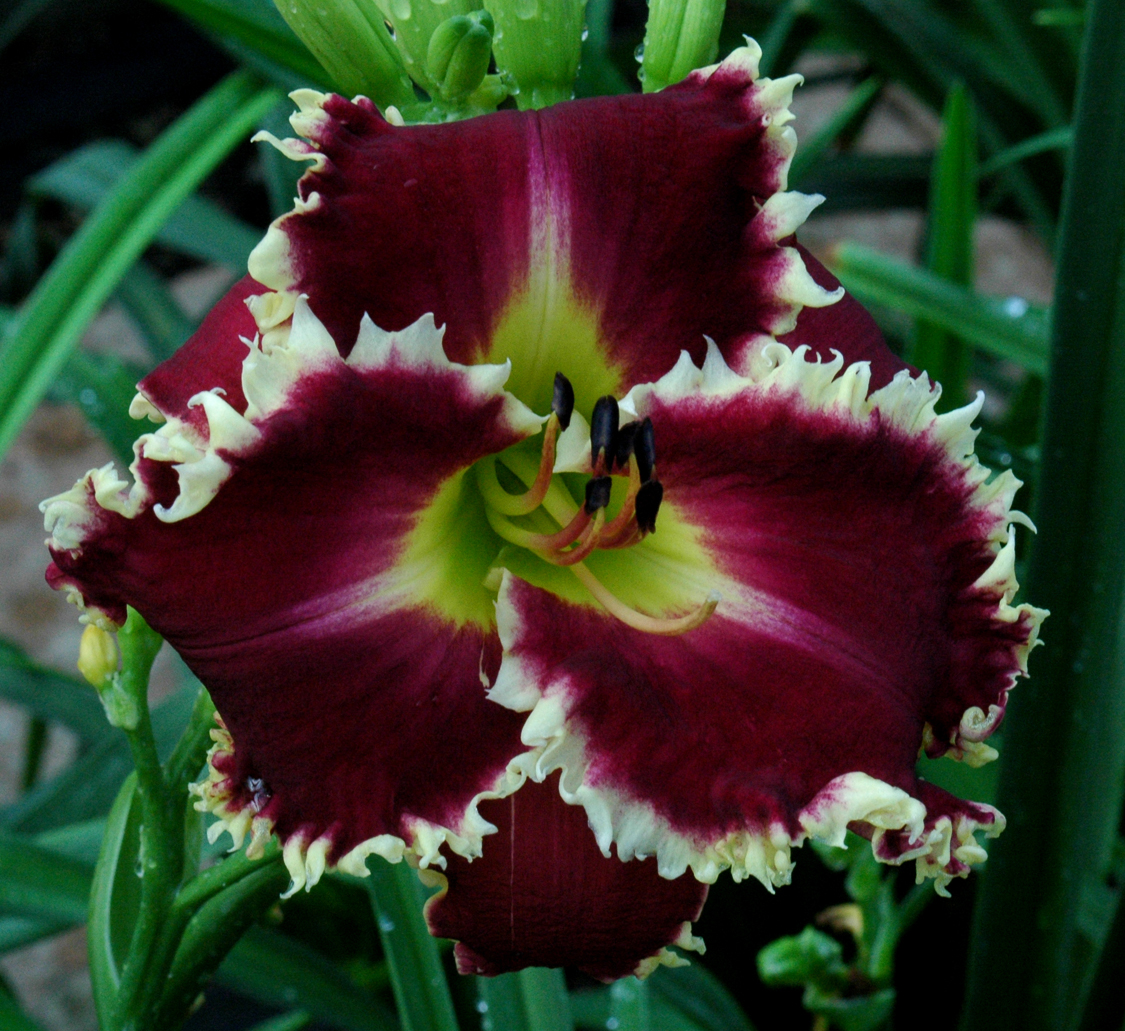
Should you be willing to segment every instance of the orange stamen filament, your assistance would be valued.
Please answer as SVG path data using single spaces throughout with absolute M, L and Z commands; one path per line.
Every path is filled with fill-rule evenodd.
M 488 464 L 493 483 L 481 484 L 490 507 L 507 516 L 527 515 L 535 511 L 543 502 L 551 485 L 555 458 L 556 445 L 560 427 L 557 414 L 552 413 L 547 420 L 539 465 L 534 481 L 524 494 L 509 494 L 502 486 L 497 478 L 494 464 Z
M 587 557 L 598 545 L 599 538 L 605 523 L 604 510 L 598 510 L 587 528 L 578 539 L 576 547 L 568 551 L 544 551 L 538 552 L 542 558 L 553 564 L 563 566 L 572 566 Z

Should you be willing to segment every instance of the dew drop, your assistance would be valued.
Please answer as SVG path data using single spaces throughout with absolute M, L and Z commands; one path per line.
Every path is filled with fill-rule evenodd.
M 395 922 L 386 916 L 380 916 L 378 920 L 378 925 L 380 930 L 385 933 L 389 933 L 395 931 Z
M 589 32 L 588 27 L 583 27 L 580 38 L 584 42 L 589 38 Z
M 412 12 L 410 0 L 391 0 L 391 12 L 395 20 L 405 21 L 411 18 Z
M 79 400 L 82 405 L 88 407 L 92 407 L 96 405 L 98 400 L 96 392 L 92 389 L 87 387 L 81 390 L 79 394 Z
M 645 50 L 645 46 L 643 42 L 638 45 L 634 51 L 634 58 L 638 63 L 643 61 Z
M 1029 304 L 1024 298 L 1017 296 L 1010 296 L 1003 303 L 1003 310 L 1005 314 L 1012 318 L 1019 318 L 1025 315 L 1029 309 Z
M 516 17 L 522 20 L 529 20 L 535 17 L 539 11 L 539 5 L 538 0 L 517 0 L 515 8 Z
M 618 1018 L 610 1016 L 606 1021 L 605 1026 L 608 1031 L 615 1031 L 619 1026 L 619 1022 Z
M 487 1016 L 481 1019 L 481 1027 L 482 1031 L 492 1031 L 494 1025 L 492 1018 Z
M 478 1000 L 476 1004 L 476 1008 L 477 1012 L 483 1014 L 488 1012 L 489 1006 L 487 1002 L 483 1000 Z

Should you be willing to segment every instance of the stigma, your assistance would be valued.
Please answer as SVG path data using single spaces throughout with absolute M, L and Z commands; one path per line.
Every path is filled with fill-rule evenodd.
M 549 564 L 570 568 L 600 604 L 622 622 L 646 633 L 681 634 L 704 623 L 714 611 L 720 597 L 713 591 L 694 611 L 671 620 L 646 615 L 624 604 L 598 581 L 583 561 L 596 550 L 633 547 L 655 531 L 664 488 L 656 476 L 655 431 L 651 418 L 621 424 L 617 400 L 607 394 L 595 403 L 590 420 L 590 459 L 583 501 L 580 505 L 554 471 L 559 435 L 569 427 L 574 409 L 574 391 L 564 374 L 556 372 L 551 413 L 544 427 L 539 463 L 533 464 L 527 452 L 506 452 L 478 464 L 476 472 L 490 526 L 507 542 L 530 550 Z M 611 514 L 614 478 L 626 480 L 624 498 Z M 513 520 L 531 516 L 538 525 L 548 520 L 558 528 L 544 531 Z M 501 469 L 525 490 L 513 493 L 501 483 Z

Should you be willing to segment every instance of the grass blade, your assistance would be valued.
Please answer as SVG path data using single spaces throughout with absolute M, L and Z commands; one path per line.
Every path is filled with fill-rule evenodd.
M 68 857 L 22 836 L 0 834 L 0 907 L 11 913 L 58 922 L 81 923 L 86 916 L 92 871 L 90 864 Z
M 1069 149 L 1073 140 L 1073 129 L 1069 126 L 1061 126 L 1030 137 L 1011 147 L 996 154 L 980 166 L 977 174 L 983 178 L 1025 159 L 1055 149 Z
M 34 197 L 56 199 L 85 211 L 94 208 L 106 198 L 141 158 L 140 152 L 125 141 L 111 139 L 93 142 L 68 154 L 28 180 L 25 188 Z M 244 271 L 248 255 L 262 235 L 259 230 L 240 221 L 210 201 L 194 194 L 189 196 L 159 229 L 155 239 L 170 248 L 204 261 L 222 265 L 240 272 Z
M 436 941 L 429 933 L 421 910 L 426 896 L 415 870 L 404 862 L 390 864 L 376 858 L 369 862 L 370 875 L 367 882 L 390 975 L 400 1020 L 405 1031 L 457 1031 L 458 1024 Z
M 1017 298 L 1006 301 L 981 296 L 926 272 L 857 244 L 846 243 L 834 250 L 830 264 L 846 288 L 868 303 L 890 306 L 918 318 L 924 318 L 997 357 L 1016 362 L 1032 372 L 1043 376 L 1047 368 L 1046 312 Z
M 1096 967 L 1106 927 L 1083 927 L 1079 900 L 1106 888 L 1125 785 L 1125 682 L 1120 625 L 1125 612 L 1125 336 L 1125 194 L 1120 187 L 1120 170 L 1125 163 L 1125 66 L 1118 57 L 1125 46 L 1125 8 L 1116 0 L 1091 0 L 1075 119 L 1075 136 L 1063 209 L 1046 421 L 1036 521 L 1040 531 L 1031 556 L 1027 596 L 1056 612 L 1044 629 L 1049 645 L 1034 664 L 1034 677 L 1016 691 L 1005 727 L 998 802 L 1010 825 L 993 849 L 978 906 L 968 990 L 966 1028 L 1064 1031 L 1080 1022 L 1087 978 Z
M 965 287 L 972 286 L 974 265 L 974 235 L 977 207 L 977 144 L 975 115 L 971 99 L 963 86 L 957 85 L 951 91 L 944 110 L 941 142 L 935 159 L 927 231 L 926 266 L 929 271 L 947 281 Z M 967 384 L 970 370 L 971 352 L 963 339 L 930 320 L 919 318 L 907 359 L 943 386 L 942 410 L 958 408 L 968 400 Z
M 252 75 L 240 72 L 229 76 L 167 130 L 101 203 L 66 246 L 25 303 L 14 333 L 8 336 L 0 356 L 0 455 L 7 449 L 71 353 L 81 333 L 125 273 L 176 208 L 245 136 L 280 98 L 272 88 L 263 89 Z

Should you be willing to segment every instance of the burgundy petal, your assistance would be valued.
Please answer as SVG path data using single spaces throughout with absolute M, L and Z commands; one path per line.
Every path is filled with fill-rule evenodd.
M 709 881 L 726 865 L 771 884 L 788 879 L 788 847 L 811 834 L 839 842 L 849 821 L 866 825 L 880 855 L 919 858 L 919 868 L 944 880 L 964 872 L 960 860 L 931 861 L 951 835 L 966 844 L 977 825 L 998 832 L 997 813 L 923 789 L 913 772 L 919 749 L 986 760 L 980 741 L 996 727 L 1015 677 L 1024 670 L 1043 612 L 1011 603 L 1014 579 L 1010 503 L 1018 482 L 1007 473 L 990 480 L 971 454 L 976 406 L 936 417 L 929 380 L 902 373 L 868 398 L 866 365 L 821 364 L 774 343 L 748 379 L 733 374 L 713 348 L 702 372 L 686 358 L 656 385 L 635 388 L 621 407 L 654 423 L 666 506 L 696 531 L 712 566 L 694 574 L 723 597 L 709 621 L 681 636 L 655 636 L 623 626 L 593 604 L 575 604 L 509 576 L 501 596 L 500 627 L 506 655 L 492 697 L 531 712 L 523 740 L 544 749 L 538 775 L 562 767 L 564 797 L 585 805 L 604 849 L 613 841 L 622 855 L 657 853 L 666 877 L 690 867 Z M 894 850 L 883 838 L 901 830 Z
M 110 467 L 92 472 L 66 495 L 44 503 L 54 561 L 49 578 L 116 623 L 131 604 L 173 645 L 208 688 L 229 732 L 215 752 L 204 798 L 240 837 L 252 817 L 277 829 L 298 872 L 310 849 L 309 879 L 357 846 L 400 856 L 405 841 L 427 862 L 444 839 L 471 855 L 488 827 L 472 810 L 477 796 L 511 789 L 523 779 L 506 766 L 520 751 L 517 717 L 486 701 L 481 678 L 482 653 L 494 639 L 491 598 L 479 585 L 497 548 L 460 477 L 482 455 L 502 450 L 538 428 L 541 421 L 503 391 L 504 368 L 448 364 L 432 319 L 393 335 L 366 323 L 347 362 L 302 301 L 286 334 L 267 348 L 243 345 L 244 415 L 215 393 L 198 393 L 189 403 L 206 411 L 206 434 L 170 409 L 163 427 L 138 441 L 134 486 L 120 481 Z M 476 551 L 458 539 L 458 524 L 480 532 Z
M 277 221 L 251 260 L 251 272 L 271 290 L 304 294 L 338 341 L 352 339 L 364 312 L 384 327 L 399 328 L 430 312 L 449 328 L 444 344 L 451 359 L 466 362 L 516 357 L 503 327 L 526 292 L 535 293 L 536 339 L 517 344 L 552 374 L 582 364 L 573 322 L 595 337 L 593 358 L 605 368 L 595 392 L 576 381 L 580 408 L 600 394 L 659 378 L 685 349 L 701 361 L 708 335 L 734 364 L 777 334 L 792 330 L 804 305 L 829 306 L 838 295 L 819 286 L 789 242 L 793 231 L 820 199 L 783 191 L 795 143 L 787 107 L 796 78 L 757 81 L 757 51 L 749 47 L 657 94 L 596 98 L 529 112 L 502 112 L 450 125 L 402 127 L 385 122 L 369 102 L 300 91 L 294 127 L 311 141 L 272 141 L 292 157 L 315 162 L 301 182 L 298 209 Z M 862 348 L 862 356 L 895 361 L 850 303 L 840 334 L 827 321 L 804 324 L 816 347 Z M 541 407 L 551 380 L 543 377 L 521 399 Z
M 690 934 L 690 923 L 699 917 L 708 889 L 689 874 L 670 881 L 658 876 L 655 860 L 623 862 L 600 854 L 581 808 L 564 804 L 554 783 L 529 783 L 506 799 L 481 803 L 481 815 L 497 826 L 499 834 L 488 840 L 483 856 L 472 861 L 453 856 L 443 875 L 447 888 L 428 902 L 425 913 L 432 934 L 457 940 L 455 956 L 460 973 L 495 975 L 532 966 L 569 966 L 607 982 L 634 973 L 645 974 L 662 962 L 677 965 L 684 962 L 666 949 L 670 944 L 702 952 L 702 942 Z

